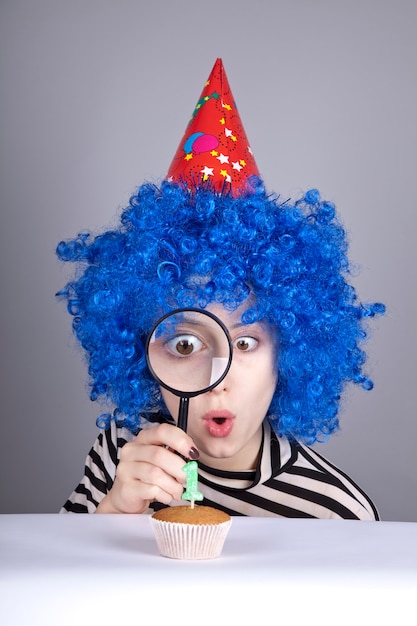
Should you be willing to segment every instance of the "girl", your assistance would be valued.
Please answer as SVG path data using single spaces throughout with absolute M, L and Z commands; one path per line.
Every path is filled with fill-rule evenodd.
M 372 384 L 363 371 L 366 356 L 360 344 L 366 337 L 365 319 L 385 310 L 382 304 L 361 304 L 348 280 L 347 239 L 333 207 L 313 189 L 293 204 L 267 193 L 260 179 L 235 109 L 224 105 L 233 101 L 222 65 L 218 59 L 192 122 L 207 130 L 201 111 L 219 124 L 221 134 L 215 144 L 213 126 L 204 134 L 189 125 L 167 179 L 159 186 L 144 183 L 132 197 L 118 227 L 93 238 L 86 234 L 57 246 L 60 259 L 80 263 L 83 272 L 60 292 L 74 318 L 74 331 L 88 355 L 92 400 L 103 397 L 115 404 L 116 410 L 97 419 L 101 431 L 89 454 L 81 482 L 64 505 L 62 512 L 141 513 L 179 501 L 185 484 L 184 458 L 199 459 L 199 487 L 205 503 L 236 515 L 359 519 L 378 520 L 375 505 L 351 479 L 307 446 L 326 439 L 337 430 L 339 401 L 345 385 L 350 382 L 371 390 Z M 175 426 L 179 399 L 157 384 L 147 368 L 144 348 L 148 332 L 161 315 L 183 306 L 212 311 L 228 328 L 234 349 L 231 368 L 218 387 L 190 400 L 187 433 Z M 199 149 L 193 151 L 192 140 L 200 139 Z M 231 153 L 240 146 L 244 154 Z

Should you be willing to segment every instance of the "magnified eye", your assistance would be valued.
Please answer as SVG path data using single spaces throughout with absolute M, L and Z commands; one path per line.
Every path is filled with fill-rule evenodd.
M 246 337 L 240 337 L 234 341 L 233 346 L 235 348 L 240 351 L 244 351 L 248 352 L 254 350 L 258 344 L 258 340 L 252 337 L 248 337 L 244 336 Z
M 170 340 L 166 344 L 171 352 L 176 356 L 182 357 L 189 356 L 194 353 L 199 351 L 203 348 L 203 344 L 196 336 L 192 335 L 187 335 L 179 335 Z

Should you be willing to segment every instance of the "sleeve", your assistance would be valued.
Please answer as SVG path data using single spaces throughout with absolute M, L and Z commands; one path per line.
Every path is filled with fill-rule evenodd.
M 134 436 L 125 429 L 118 428 L 112 421 L 110 427 L 105 431 L 100 433 L 88 454 L 85 463 L 84 474 L 79 484 L 62 507 L 59 513 L 94 513 L 99 503 L 109 491 L 113 484 L 121 449 L 128 440 L 132 440 Z
M 369 496 L 346 474 L 327 459 L 314 450 L 305 446 L 300 446 L 301 455 L 304 459 L 304 465 L 301 473 L 306 483 L 312 482 L 312 476 L 321 501 L 315 499 L 316 505 L 324 505 L 328 510 L 326 517 L 341 519 L 353 519 L 367 521 L 379 521 L 380 517 L 377 508 Z M 310 467 L 305 466 L 306 459 L 309 463 Z M 324 517 L 322 514 L 316 517 Z

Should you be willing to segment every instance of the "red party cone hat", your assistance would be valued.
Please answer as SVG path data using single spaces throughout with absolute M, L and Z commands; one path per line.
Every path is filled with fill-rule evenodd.
M 248 178 L 260 175 L 250 148 L 229 84 L 221 59 L 217 59 L 201 94 L 167 174 L 167 179 L 192 188 L 206 182 L 212 189 L 218 192 L 231 190 L 235 197 L 243 191 L 250 189 Z

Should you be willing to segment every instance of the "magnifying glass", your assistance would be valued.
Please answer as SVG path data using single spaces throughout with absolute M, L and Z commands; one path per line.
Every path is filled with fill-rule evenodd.
M 189 398 L 208 392 L 217 386 L 225 377 L 230 368 L 232 357 L 232 343 L 227 329 L 221 320 L 208 311 L 192 308 L 180 308 L 164 315 L 157 321 L 149 333 L 146 342 L 146 358 L 149 369 L 158 384 L 180 398 L 177 426 L 186 431 L 187 427 Z

